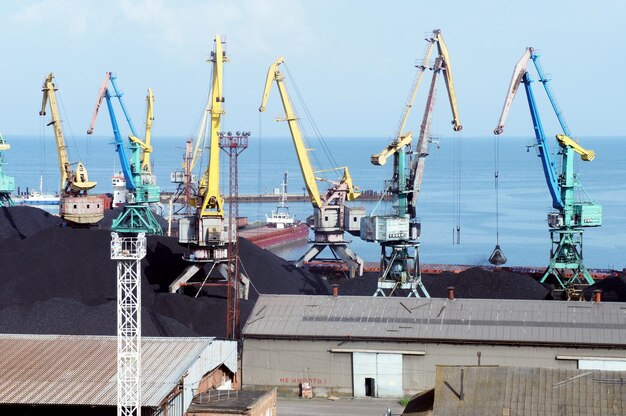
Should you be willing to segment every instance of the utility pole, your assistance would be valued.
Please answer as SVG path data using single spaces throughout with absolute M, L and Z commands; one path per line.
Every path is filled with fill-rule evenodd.
M 226 339 L 239 339 L 240 331 L 239 294 L 240 285 L 238 231 L 237 220 L 239 216 L 238 203 L 238 157 L 248 146 L 248 138 L 251 132 L 243 132 L 237 131 L 233 136 L 232 132 L 219 132 L 219 146 L 229 157 L 229 212 L 228 263 L 227 296 L 226 331 Z

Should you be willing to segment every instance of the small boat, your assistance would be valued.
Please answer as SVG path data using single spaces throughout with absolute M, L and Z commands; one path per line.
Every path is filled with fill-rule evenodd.
M 266 221 L 269 227 L 280 228 L 293 227 L 295 224 L 295 217 L 289 214 L 289 209 L 286 203 L 287 183 L 287 172 L 285 172 L 283 177 L 283 181 L 281 185 L 281 199 L 276 209 L 272 211 L 271 216 L 266 216 Z
M 16 205 L 59 205 L 60 201 L 60 196 L 56 193 L 44 193 L 42 189 L 43 187 L 43 181 L 41 175 L 40 178 L 39 191 L 34 190 L 30 190 L 27 194 L 15 196 L 13 199 Z
M 58 194 L 47 193 L 43 193 L 39 191 L 31 191 L 27 194 L 22 196 L 18 196 L 13 199 L 16 205 L 59 205 L 60 199 Z

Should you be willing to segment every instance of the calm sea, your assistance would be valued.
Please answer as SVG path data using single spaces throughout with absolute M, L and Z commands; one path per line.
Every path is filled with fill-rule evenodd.
M 496 242 L 496 196 L 494 182 L 494 172 L 496 168 L 494 138 L 456 137 L 441 139 L 439 148 L 433 144 L 426 162 L 425 175 L 419 201 L 419 214 L 422 224 L 420 255 L 423 263 L 486 264 Z M 550 243 L 546 219 L 551 203 L 539 159 L 534 148 L 526 149 L 535 141 L 531 138 L 513 138 L 499 137 L 499 242 L 511 265 L 545 266 L 548 262 Z M 587 267 L 621 269 L 626 267 L 626 234 L 621 231 L 626 225 L 626 185 L 622 181 L 626 176 L 626 141 L 621 138 L 584 138 L 581 145 L 596 151 L 596 159 L 591 162 L 576 161 L 579 179 L 590 197 L 604 208 L 604 226 L 585 230 L 584 255 Z M 304 187 L 291 138 L 259 138 L 252 135 L 249 141 L 249 146 L 239 157 L 239 191 L 243 194 L 273 193 L 279 187 L 285 170 L 289 173 L 288 193 L 304 193 Z M 382 151 L 390 139 L 358 138 L 326 138 L 324 143 L 310 143 L 315 169 L 328 169 L 334 166 L 349 166 L 355 184 L 362 189 L 382 190 L 391 172 L 391 160 L 384 168 L 370 164 L 370 155 Z M 41 177 L 44 191 L 56 191 L 59 187 L 59 172 L 52 131 L 43 136 L 5 136 L 13 148 L 5 154 L 5 172 L 15 177 L 17 186 L 24 192 L 27 187 L 38 189 Z M 71 161 L 81 160 L 86 164 L 91 180 L 98 181 L 97 192 L 112 192 L 111 175 L 119 170 L 119 161 L 110 137 L 66 138 Z M 177 187 L 170 182 L 170 171 L 181 167 L 186 138 L 154 137 L 154 171 L 162 191 L 174 191 Z M 240 215 L 248 216 L 250 221 L 262 219 L 274 209 L 274 204 L 240 203 Z M 379 246 L 353 238 L 351 247 L 367 261 L 378 261 Z M 313 212 L 309 203 L 290 203 L 290 211 L 303 220 Z M 364 205 L 368 212 L 389 213 L 392 208 L 389 203 L 357 202 L 352 205 Z M 294 260 L 306 249 L 304 244 L 280 251 L 283 257 Z M 228 177 L 227 157 L 222 157 L 222 189 L 227 193 Z M 460 244 L 456 244 L 453 230 L 460 225 Z M 331 180 L 337 175 L 328 171 L 325 178 Z M 326 184 L 320 183 L 320 190 L 325 189 Z

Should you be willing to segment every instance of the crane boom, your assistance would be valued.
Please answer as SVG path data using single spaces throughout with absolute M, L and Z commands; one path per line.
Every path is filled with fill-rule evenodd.
M 136 189 L 136 186 L 133 179 L 133 174 L 132 170 L 121 135 L 119 127 L 113 106 L 110 94 L 108 89 L 105 89 L 104 94 L 109 114 L 114 136 L 116 151 L 119 155 L 121 168 L 125 179 L 126 188 L 132 191 Z M 93 124 L 90 128 L 91 132 L 93 132 Z
M 261 105 L 259 111 L 264 112 L 271 88 L 272 81 L 276 82 L 285 112 L 285 119 L 288 123 L 292 138 L 296 151 L 300 167 L 311 202 L 314 206 L 318 208 L 322 207 L 322 202 L 316 181 L 315 174 L 308 156 L 309 149 L 305 147 L 302 134 L 298 124 L 298 118 L 293 109 L 284 81 L 284 76 L 280 71 L 278 67 L 284 63 L 284 58 L 280 57 L 269 68 L 265 84 Z
M 220 174 L 219 157 L 220 150 L 219 145 L 219 136 L 221 125 L 221 117 L 224 113 L 222 106 L 224 101 L 223 92 L 223 62 L 229 62 L 223 50 L 222 38 L 218 35 L 215 39 L 215 51 L 213 51 L 211 59 L 213 71 L 211 94 L 211 103 L 210 112 L 211 116 L 210 137 L 209 162 L 205 173 L 202 180 L 206 183 L 206 188 L 200 190 L 204 193 L 198 196 L 202 199 L 202 203 L 199 213 L 200 217 L 208 217 L 213 216 L 224 219 L 224 215 L 223 208 L 224 202 L 219 190 L 219 178 Z
M 434 32 L 439 54 L 442 59 L 441 67 L 444 71 L 444 78 L 447 89 L 449 101 L 453 116 L 452 124 L 454 131 L 459 131 L 463 129 L 460 121 L 452 73 L 449 55 L 446 45 L 439 29 L 432 31 Z
M 440 72 L 442 59 L 438 58 L 433 69 L 433 76 L 431 82 L 419 135 L 414 154 L 412 153 L 409 183 L 408 209 L 409 214 L 412 218 L 416 218 L 416 211 L 417 201 L 421 187 L 425 168 L 425 158 L 428 154 L 428 149 L 430 130 L 436 95 L 436 84 L 439 72 Z
M 515 66 L 503 107 L 497 126 L 494 130 L 494 134 L 498 135 L 503 133 L 505 124 L 513 101 L 522 82 L 523 77 L 526 71 L 527 65 L 532 53 L 532 48 L 527 48 L 521 58 Z
M 59 162 L 59 166 L 61 175 L 61 189 L 66 193 L 73 195 L 79 194 L 95 187 L 97 183 L 88 180 L 87 170 L 82 162 L 78 162 L 75 171 L 72 171 L 67 153 L 67 149 L 61 125 L 61 121 L 56 98 L 56 88 L 53 82 L 54 76 L 51 72 L 44 82 L 42 90 L 43 94 L 41 110 L 39 115 L 46 115 L 46 106 L 49 102 L 52 120 L 48 125 L 53 125 L 54 132 Z
M 105 77 L 101 85 L 95 107 L 92 116 L 89 127 L 86 134 L 92 134 L 94 129 L 95 124 L 103 98 L 104 98 L 108 83 L 111 77 L 111 72 L 106 72 Z

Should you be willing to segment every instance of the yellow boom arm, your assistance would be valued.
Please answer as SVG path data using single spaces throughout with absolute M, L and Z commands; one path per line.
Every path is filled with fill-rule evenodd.
M 147 104 L 145 130 L 144 141 L 132 135 L 129 135 L 129 139 L 139 145 L 143 151 L 141 157 L 141 169 L 143 174 L 151 175 L 151 170 L 150 155 L 154 149 L 151 145 L 151 129 L 154 118 L 153 110 L 154 96 L 151 88 L 150 87 L 146 98 Z
M 284 62 L 284 58 L 280 57 L 270 66 L 267 76 L 261 104 L 259 111 L 264 112 L 265 108 L 272 84 L 272 80 L 276 82 L 281 98 L 285 112 L 285 118 L 276 121 L 287 121 L 296 151 L 300 167 L 311 202 L 315 207 L 322 208 L 322 202 L 313 169 L 307 153 L 309 149 L 305 147 L 300 129 L 297 122 L 298 119 L 293 109 L 286 87 L 283 82 L 284 77 L 278 68 Z M 344 170 L 344 178 L 347 171 L 348 170 Z
M 96 182 L 89 181 L 86 168 L 81 162 L 78 162 L 76 172 L 72 172 L 70 163 L 67 154 L 67 150 L 62 129 L 55 92 L 56 88 L 53 82 L 54 76 L 51 72 L 45 80 L 42 88 L 43 94 L 41 109 L 39 114 L 42 116 L 46 115 L 46 106 L 48 102 L 50 106 L 52 121 L 47 125 L 53 125 L 58 155 L 61 178 L 61 190 L 65 192 L 71 192 L 75 194 L 94 188 L 96 186 Z
M 452 73 L 448 51 L 440 31 L 438 29 L 433 31 L 438 48 L 439 55 L 443 58 L 442 68 L 444 69 L 444 77 L 450 104 L 453 115 L 452 123 L 454 131 L 458 131 L 462 130 L 462 124 L 461 126 L 457 105 Z
M 595 157 L 595 153 L 593 150 L 589 150 L 585 149 L 569 137 L 565 135 L 558 134 L 556 137 L 559 142 L 564 145 L 571 147 L 577 154 L 581 155 L 581 159 L 585 161 L 592 161 Z
M 213 70 L 211 96 L 211 106 L 210 110 L 211 118 L 210 137 L 209 162 L 202 181 L 206 184 L 204 195 L 199 195 L 202 199 L 202 204 L 199 213 L 200 217 L 213 216 L 217 216 L 223 219 L 224 217 L 223 207 L 224 203 L 219 191 L 219 178 L 220 174 L 219 157 L 220 150 L 219 145 L 219 135 L 221 124 L 221 117 L 224 113 L 222 106 L 224 101 L 223 92 L 223 62 L 229 62 L 223 50 L 223 45 L 219 34 L 215 39 L 215 49 L 210 60 L 213 65 Z
M 412 140 L 412 133 L 408 133 L 407 135 L 399 137 L 398 139 L 389 145 L 381 153 L 375 154 L 371 156 L 371 163 L 375 165 L 384 165 L 389 157 L 404 147 L 410 145 Z

